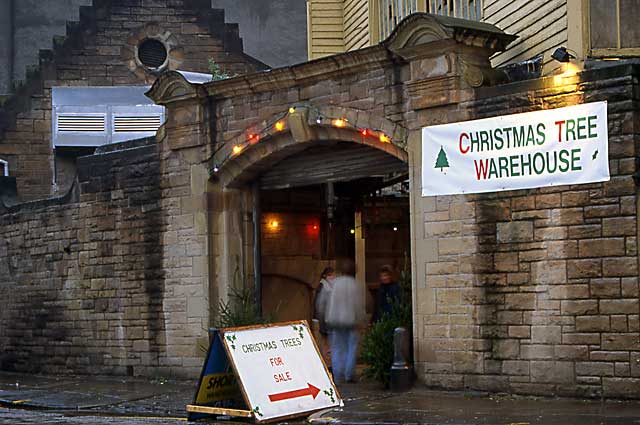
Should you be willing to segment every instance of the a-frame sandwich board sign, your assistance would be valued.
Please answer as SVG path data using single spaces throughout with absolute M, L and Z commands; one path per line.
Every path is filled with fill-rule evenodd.
M 247 410 L 244 398 L 237 383 L 237 379 L 222 342 L 219 329 L 210 330 L 211 336 L 210 345 L 203 366 L 193 403 L 186 408 L 189 421 L 201 419 L 211 415 L 222 416 L 237 416 L 249 418 L 253 415 Z
M 196 405 L 187 406 L 187 411 L 242 417 L 251 417 L 257 422 L 268 422 L 307 415 L 315 411 L 343 405 L 338 391 L 324 362 L 306 321 L 289 322 L 227 329 L 220 330 L 220 337 L 238 383 L 246 408 L 235 408 L 227 409 L 216 407 L 200 407 Z

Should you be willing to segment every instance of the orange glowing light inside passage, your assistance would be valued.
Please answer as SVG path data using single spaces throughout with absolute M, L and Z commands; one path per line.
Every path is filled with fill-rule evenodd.
M 283 121 L 279 121 L 275 123 L 275 129 L 278 131 L 282 131 L 284 128 L 284 123 Z
M 337 119 L 332 120 L 332 125 L 339 128 L 347 126 L 346 125 L 346 120 L 339 118 Z
M 319 226 L 318 221 L 314 220 L 305 226 L 305 231 L 308 238 L 314 239 L 318 237 L 319 235 Z
M 239 154 L 242 150 L 243 148 L 241 147 L 243 146 L 237 145 L 233 147 L 233 154 Z
M 277 229 L 279 226 L 279 222 L 276 220 L 272 220 L 269 224 L 272 229 Z

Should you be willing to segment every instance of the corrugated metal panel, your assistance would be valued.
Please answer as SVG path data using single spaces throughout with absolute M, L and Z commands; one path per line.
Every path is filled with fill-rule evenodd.
M 384 176 L 400 172 L 406 172 L 408 164 L 380 150 L 363 145 L 352 143 L 339 143 L 331 146 L 316 147 L 308 149 L 300 153 L 284 159 L 260 176 L 261 188 L 271 190 L 310 185 L 328 182 L 348 181 L 366 177 Z
M 67 106 L 71 105 L 76 106 L 113 105 L 154 105 L 153 101 L 143 94 L 149 90 L 150 86 L 130 86 L 108 87 L 52 87 L 52 102 L 53 106 Z
M 156 105 L 148 98 L 143 95 L 148 86 L 137 86 L 135 87 L 54 87 L 52 99 L 52 131 L 53 143 L 55 147 L 68 146 L 95 146 L 152 136 L 156 133 L 164 118 L 164 107 Z

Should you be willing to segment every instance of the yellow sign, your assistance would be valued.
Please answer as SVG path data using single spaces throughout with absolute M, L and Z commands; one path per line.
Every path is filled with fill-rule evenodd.
M 241 397 L 236 378 L 232 372 L 227 373 L 216 373 L 204 376 L 196 397 L 196 404 L 206 404 L 228 399 L 236 398 L 236 396 Z

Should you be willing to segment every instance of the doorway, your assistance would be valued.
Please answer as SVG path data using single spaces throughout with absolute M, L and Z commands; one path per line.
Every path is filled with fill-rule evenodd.
M 276 321 L 305 320 L 311 321 L 314 311 L 314 299 L 320 280 L 320 274 L 325 267 L 334 265 L 337 258 L 345 257 L 355 260 L 358 280 L 367 284 L 367 314 L 373 314 L 378 271 L 383 265 L 390 265 L 398 274 L 409 265 L 410 241 L 408 180 L 406 163 L 380 150 L 352 143 L 339 142 L 319 147 L 312 147 L 282 160 L 259 177 L 261 284 L 261 299 L 263 314 Z

